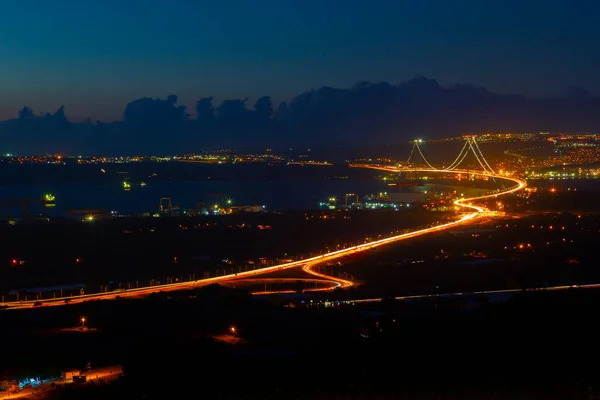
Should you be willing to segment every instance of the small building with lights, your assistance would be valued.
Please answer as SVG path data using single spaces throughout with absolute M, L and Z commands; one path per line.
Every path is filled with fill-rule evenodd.
M 74 377 L 79 376 L 81 372 L 79 369 L 70 369 L 61 372 L 61 379 L 66 381 L 70 381 L 74 379 Z

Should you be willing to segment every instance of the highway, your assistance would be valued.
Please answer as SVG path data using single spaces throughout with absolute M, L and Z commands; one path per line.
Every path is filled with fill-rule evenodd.
M 400 235 L 371 242 L 361 246 L 355 250 L 362 251 L 401 240 L 404 240 L 434 232 L 448 229 L 467 222 L 474 222 L 476 218 L 483 217 L 488 210 L 483 207 L 473 205 L 472 202 L 494 198 L 516 192 L 523 189 L 527 186 L 527 182 L 523 179 L 517 178 L 510 178 L 499 175 L 489 175 L 491 174 L 459 170 L 410 169 L 410 171 L 421 172 L 435 172 L 442 173 L 471 174 L 509 180 L 515 183 L 515 186 L 497 192 L 476 197 L 458 199 L 453 202 L 456 206 L 472 210 L 475 212 L 465 215 L 460 219 L 452 222 Z M 307 288 L 303 291 L 322 291 L 331 290 L 337 288 L 346 288 L 355 285 L 354 282 L 338 278 L 314 271 L 313 268 L 322 263 L 333 259 L 342 257 L 357 252 L 353 251 L 324 259 L 320 259 L 308 262 L 302 267 L 303 271 L 316 277 L 321 279 L 322 282 L 330 282 L 335 285 L 329 288 Z M 252 293 L 256 295 L 293 293 L 293 290 L 264 291 Z M 402 170 L 394 168 L 372 167 L 361 166 L 361 167 L 394 172 L 399 172 Z
M 41 306 L 56 306 L 81 303 L 86 301 L 145 296 L 156 292 L 189 289 L 215 283 L 218 283 L 246 278 L 254 278 L 258 275 L 262 275 L 291 268 L 303 267 L 305 272 L 322 279 L 337 283 L 330 288 L 315 288 L 319 290 L 330 290 L 336 287 L 347 287 L 353 285 L 352 282 L 329 276 L 316 272 L 311 269 L 317 264 L 330 261 L 377 247 L 428 234 L 445 230 L 473 222 L 485 216 L 488 210 L 483 207 L 471 204 L 473 202 L 503 196 L 522 190 L 526 187 L 527 183 L 524 179 L 493 174 L 459 170 L 431 169 L 409 169 L 413 172 L 444 173 L 477 175 L 497 179 L 502 179 L 514 182 L 514 186 L 486 195 L 455 200 L 454 204 L 468 212 L 454 221 L 394 236 L 373 241 L 301 260 L 263 268 L 194 281 L 165 284 L 119 291 L 87 294 L 44 300 Z M 36 307 L 37 300 L 17 301 L 0 303 L 8 309 L 20 309 Z M 405 170 L 397 168 L 370 167 L 375 169 L 393 172 L 401 172 Z
M 564 285 L 544 287 L 525 289 L 527 290 L 519 289 L 505 289 L 468 292 L 458 292 L 438 294 L 415 295 L 394 297 L 395 300 L 414 300 L 430 298 L 447 297 L 471 296 L 501 294 L 512 294 L 521 292 L 556 291 L 579 289 L 600 289 L 600 284 L 584 284 L 582 285 Z M 373 298 L 369 299 L 363 299 L 347 300 L 348 302 L 357 303 L 366 303 L 381 302 L 382 298 Z
M 302 291 L 329 291 L 342 286 L 341 283 L 332 280 L 328 277 L 324 279 L 298 278 L 272 278 L 264 277 L 262 278 L 246 278 L 239 280 L 232 280 L 223 282 L 222 285 L 230 287 L 236 287 L 248 284 L 261 285 L 284 284 L 288 284 L 292 285 L 300 282 L 304 284 L 315 284 L 315 288 L 303 288 Z M 282 289 L 284 290 L 267 291 L 269 290 L 251 292 L 252 294 L 259 295 L 278 293 L 284 294 L 285 293 L 294 293 L 298 290 L 290 289 Z

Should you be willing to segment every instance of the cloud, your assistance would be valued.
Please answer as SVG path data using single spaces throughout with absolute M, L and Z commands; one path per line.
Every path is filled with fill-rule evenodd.
M 0 122 L 0 144 L 11 152 L 25 154 L 53 151 L 95 154 L 150 153 L 154 154 L 192 152 L 204 148 L 221 146 L 254 147 L 299 145 L 322 146 L 352 143 L 359 145 L 404 142 L 417 135 L 436 137 L 483 131 L 561 131 L 582 132 L 591 131 L 600 126 L 600 100 L 583 88 L 571 88 L 565 96 L 542 99 L 531 99 L 518 95 L 499 95 L 469 84 L 458 84 L 444 88 L 434 80 L 419 76 L 400 84 L 360 82 L 347 89 L 324 87 L 302 93 L 274 108 L 269 96 L 259 97 L 250 109 L 247 99 L 229 99 L 214 107 L 212 97 L 201 98 L 196 104 L 194 117 L 188 114 L 184 106 L 177 105 L 178 97 L 172 94 L 165 99 L 139 98 L 126 105 L 122 121 L 70 124 L 62 106 L 54 114 L 38 117 L 28 106 L 19 111 L 19 119 Z

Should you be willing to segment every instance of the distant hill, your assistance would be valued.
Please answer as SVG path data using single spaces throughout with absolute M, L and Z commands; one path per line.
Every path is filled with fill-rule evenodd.
M 245 99 L 227 100 L 215 107 L 210 96 L 198 101 L 194 115 L 189 114 L 185 107 L 177 104 L 177 96 L 171 95 L 164 99 L 143 98 L 132 101 L 126 107 L 122 120 L 108 123 L 88 120 L 84 123 L 69 123 L 62 106 L 56 113 L 38 117 L 26 106 L 20 111 L 19 118 L 0 122 L 0 151 L 21 154 L 59 153 L 102 154 L 166 154 L 198 151 L 202 149 L 227 146 L 247 149 L 345 145 L 366 146 L 404 142 L 416 136 L 437 137 L 473 132 L 495 131 L 530 132 L 591 132 L 600 128 L 600 98 L 594 97 L 584 89 L 572 87 L 564 97 L 533 99 L 518 95 L 497 95 L 482 87 L 465 84 L 443 87 L 436 81 L 422 76 L 400 84 L 360 82 L 347 89 L 324 87 L 303 93 L 274 108 L 268 95 L 260 98 L 250 107 Z

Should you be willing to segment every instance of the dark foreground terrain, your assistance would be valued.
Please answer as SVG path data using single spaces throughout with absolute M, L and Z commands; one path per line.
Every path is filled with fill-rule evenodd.
M 154 296 L 148 300 L 108 301 L 63 307 L 0 312 L 0 321 L 3 350 L 1 370 L 4 379 L 27 376 L 54 375 L 67 368 L 82 367 L 88 362 L 95 366 L 123 364 L 125 376 L 110 384 L 72 385 L 53 391 L 53 398 L 67 399 L 262 398 L 385 398 L 460 399 L 557 398 L 584 399 L 598 392 L 599 378 L 592 366 L 599 353 L 595 318 L 600 300 L 600 292 L 589 289 L 518 294 L 505 303 L 491 303 L 483 297 L 473 308 L 460 300 L 435 298 L 410 304 L 393 301 L 333 308 L 306 308 L 302 302 L 278 297 L 254 298 L 241 291 L 211 286 L 196 291 Z M 77 324 L 82 315 L 97 332 L 63 333 L 57 329 Z M 225 344 L 210 337 L 228 332 L 233 325 L 245 344 Z
M 367 254 L 348 257 L 340 265 L 321 266 L 319 271 L 329 274 L 353 277 L 362 284 L 347 294 L 353 298 L 376 297 L 384 295 L 400 296 L 509 289 L 538 288 L 565 285 L 600 284 L 600 256 L 594 249 L 600 238 L 600 217 L 596 215 L 563 213 L 539 213 L 516 218 L 496 219 L 477 225 L 464 227 L 376 249 Z
M 16 300 L 16 290 L 79 283 L 84 284 L 86 293 L 98 291 L 102 285 L 106 290 L 149 285 L 149 281 L 160 282 L 199 279 L 206 275 L 212 276 L 270 265 L 292 257 L 307 256 L 340 246 L 354 244 L 370 235 L 389 234 L 404 229 L 445 220 L 453 214 L 424 211 L 416 208 L 399 211 L 327 211 L 276 213 L 245 213 L 212 217 L 118 218 L 90 223 L 72 220 L 53 220 L 49 222 L 6 224 L 0 225 L 0 238 L 6 250 L 0 258 L 0 293 L 5 294 L 7 299 Z M 24 290 L 20 297 L 40 295 L 35 289 L 28 294 Z M 41 295 L 50 299 L 59 289 Z M 79 289 L 66 289 L 62 292 L 79 294 Z

